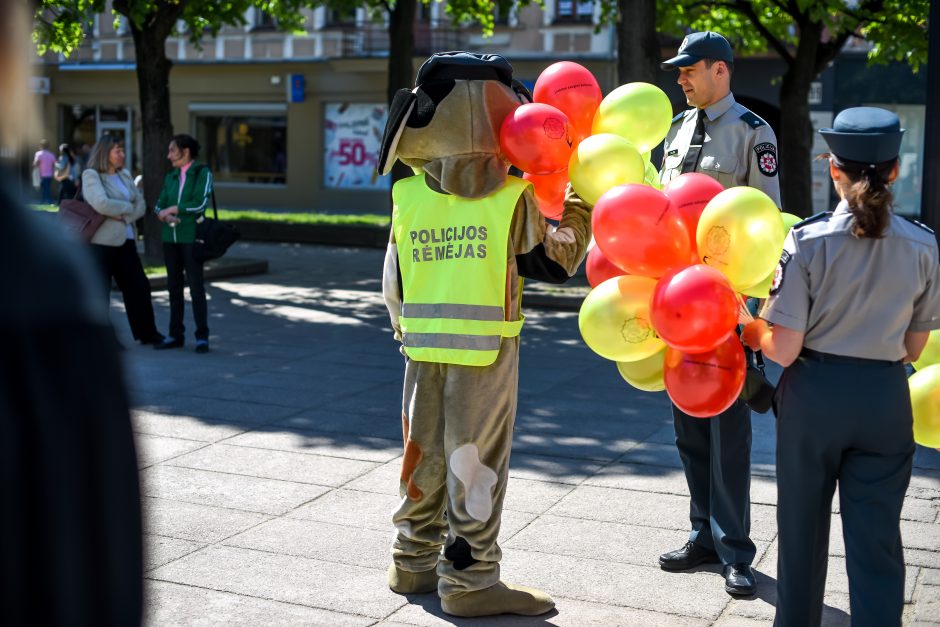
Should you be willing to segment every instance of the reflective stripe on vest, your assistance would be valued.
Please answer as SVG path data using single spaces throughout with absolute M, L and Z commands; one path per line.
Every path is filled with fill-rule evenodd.
M 511 176 L 501 189 L 484 198 L 467 199 L 435 192 L 426 186 L 422 175 L 399 180 L 393 188 L 393 225 L 404 294 L 400 322 L 405 353 L 413 360 L 476 366 L 492 365 L 498 355 L 502 337 L 517 337 L 523 323 L 522 319 L 507 321 L 505 310 L 507 261 L 506 254 L 515 204 L 529 183 Z

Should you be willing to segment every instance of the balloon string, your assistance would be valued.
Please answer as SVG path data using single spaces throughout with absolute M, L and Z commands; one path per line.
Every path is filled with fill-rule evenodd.
M 754 317 L 753 316 L 748 309 L 743 295 L 738 294 L 738 298 L 740 306 L 739 314 L 738 319 L 739 324 L 748 324 L 754 321 Z

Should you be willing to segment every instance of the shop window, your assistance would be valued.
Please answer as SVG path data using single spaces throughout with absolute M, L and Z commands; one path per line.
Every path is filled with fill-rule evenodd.
M 326 103 L 324 114 L 324 164 L 323 179 L 325 187 L 337 189 L 381 190 L 390 188 L 390 176 L 378 176 L 375 169 L 387 116 L 387 105 L 377 103 Z
M 217 183 L 282 184 L 286 184 L 287 160 L 287 116 L 256 113 L 216 112 L 197 112 L 195 118 L 196 139 L 200 142 L 202 151 L 200 159 L 209 165 Z
M 594 5 L 592 0 L 557 0 L 556 5 L 555 22 L 561 22 L 568 23 L 572 22 L 587 23 L 591 23 L 593 19 Z

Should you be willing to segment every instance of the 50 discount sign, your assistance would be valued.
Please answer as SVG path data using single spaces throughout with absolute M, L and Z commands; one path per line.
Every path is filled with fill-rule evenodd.
M 325 108 L 325 131 L 324 182 L 327 187 L 345 189 L 388 189 L 390 185 L 389 177 L 379 177 L 375 169 L 387 115 L 387 106 L 382 104 L 344 103 L 326 103 Z

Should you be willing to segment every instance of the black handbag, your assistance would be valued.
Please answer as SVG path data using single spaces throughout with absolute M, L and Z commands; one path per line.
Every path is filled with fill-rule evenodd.
M 88 243 L 107 218 L 106 216 L 95 211 L 93 207 L 81 198 L 81 184 L 80 181 L 72 198 L 65 198 L 61 200 L 57 214 L 57 218 L 68 232 L 84 242 Z
M 232 225 L 218 220 L 214 189 L 211 193 L 212 200 L 213 218 L 204 217 L 196 224 L 196 235 L 193 252 L 194 258 L 198 261 L 203 262 L 221 257 L 235 241 L 241 237 L 239 230 Z
M 765 413 L 771 409 L 775 389 L 775 385 L 765 376 L 765 365 L 761 352 L 752 352 L 746 349 L 747 359 L 746 376 L 740 397 L 754 412 Z

